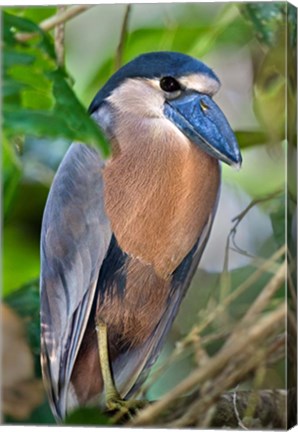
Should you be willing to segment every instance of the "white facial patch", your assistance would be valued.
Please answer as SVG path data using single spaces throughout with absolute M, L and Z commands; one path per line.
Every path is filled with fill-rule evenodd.
M 119 144 L 122 149 L 129 148 L 138 140 L 138 148 L 142 148 L 142 143 L 145 143 L 143 148 L 151 147 L 156 148 L 160 151 L 165 147 L 170 146 L 173 151 L 182 147 L 188 150 L 190 143 L 187 137 L 177 128 L 175 124 L 165 117 L 163 110 L 164 110 L 165 96 L 159 85 L 159 80 L 155 79 L 129 78 L 124 81 L 120 86 L 115 89 L 107 99 L 107 103 L 112 107 L 115 124 L 114 133 Z
M 178 80 L 181 84 L 184 87 L 189 90 L 195 90 L 195 91 L 213 96 L 218 91 L 220 87 L 220 83 L 216 80 L 204 74 L 192 74 L 187 76 L 179 78 Z
M 106 100 L 123 113 L 128 112 L 140 115 L 145 118 L 164 118 L 163 107 L 165 99 L 164 93 L 160 87 L 160 79 L 156 78 L 151 79 L 141 78 L 128 78 L 117 88 L 112 93 Z M 197 73 L 177 78 L 182 87 L 188 90 L 192 90 L 212 96 L 219 90 L 220 84 L 217 80 L 205 74 L 201 74 Z
M 137 78 L 128 78 L 119 87 L 114 90 L 107 100 L 114 107 L 118 109 L 122 114 L 129 113 L 134 114 L 144 118 L 159 118 L 163 117 L 163 106 L 164 100 L 163 93 L 156 89 L 155 85 L 152 85 L 152 80 Z

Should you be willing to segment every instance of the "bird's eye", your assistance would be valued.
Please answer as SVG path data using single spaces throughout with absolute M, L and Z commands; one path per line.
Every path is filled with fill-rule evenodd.
M 162 90 L 168 93 L 176 92 L 181 90 L 181 87 L 178 81 L 174 78 L 170 76 L 165 76 L 167 77 L 163 77 L 160 81 L 160 86 Z
M 201 99 L 200 104 L 200 105 L 203 111 L 207 111 L 209 108 L 207 104 L 203 101 Z

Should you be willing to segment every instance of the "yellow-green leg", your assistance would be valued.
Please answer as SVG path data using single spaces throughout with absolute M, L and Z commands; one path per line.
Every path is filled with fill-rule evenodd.
M 117 411 L 121 413 L 121 415 L 131 415 L 131 410 L 139 409 L 145 406 L 148 402 L 135 400 L 129 401 L 123 400 L 120 395 L 116 388 L 112 375 L 109 357 L 108 348 L 108 330 L 106 324 L 98 319 L 96 328 L 97 330 L 97 334 L 99 354 L 101 369 L 103 380 L 105 392 L 105 401 L 106 407 L 108 411 Z
M 110 405 L 112 401 L 117 401 L 122 400 L 117 390 L 112 376 L 109 358 L 108 347 L 108 341 L 107 328 L 106 324 L 99 320 L 97 323 L 97 331 L 99 354 L 102 374 L 105 392 L 106 405 L 108 409 L 111 409 Z

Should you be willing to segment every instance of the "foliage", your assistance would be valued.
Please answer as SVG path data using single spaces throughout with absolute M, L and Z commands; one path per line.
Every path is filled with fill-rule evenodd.
M 70 414 L 65 420 L 64 424 L 67 425 L 109 425 L 110 423 L 109 419 L 96 408 L 84 408 L 77 410 Z
M 242 8 L 244 14 L 254 29 L 255 34 L 259 41 L 264 44 L 268 46 L 275 46 L 277 41 L 277 37 L 281 26 L 283 26 L 286 17 L 287 11 L 287 4 L 282 2 L 275 2 L 270 4 L 260 3 L 252 3 L 244 4 Z
M 79 140 L 98 145 L 106 156 L 109 152 L 108 147 L 103 135 L 78 101 L 67 82 L 67 76 L 63 70 L 57 67 L 54 46 L 50 38 L 34 23 L 27 19 L 18 17 L 5 12 L 3 14 L 4 36 L 3 61 L 4 68 L 3 73 L 3 121 L 4 131 L 7 137 L 13 137 L 24 134 L 53 137 L 63 137 L 73 140 Z M 16 34 L 23 32 L 37 33 L 37 39 L 32 42 L 24 43 L 19 43 Z
M 5 137 L 3 137 L 2 146 L 3 172 L 2 180 L 3 182 L 3 194 L 4 200 L 3 205 L 4 219 L 8 212 L 12 201 L 16 192 L 19 182 L 21 178 L 22 171 L 22 167 L 19 159 Z

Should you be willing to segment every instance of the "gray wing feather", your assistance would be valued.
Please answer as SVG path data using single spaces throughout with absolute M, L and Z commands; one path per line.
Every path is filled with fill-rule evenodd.
M 75 403 L 70 383 L 71 374 L 87 323 L 94 297 L 99 270 L 107 252 L 111 237 L 111 229 L 104 209 L 102 171 L 104 164 L 95 150 L 79 143 L 74 143 L 70 147 L 57 172 L 49 194 L 43 218 L 41 238 L 41 344 L 43 373 L 52 407 L 58 420 L 64 417 L 68 407 Z

